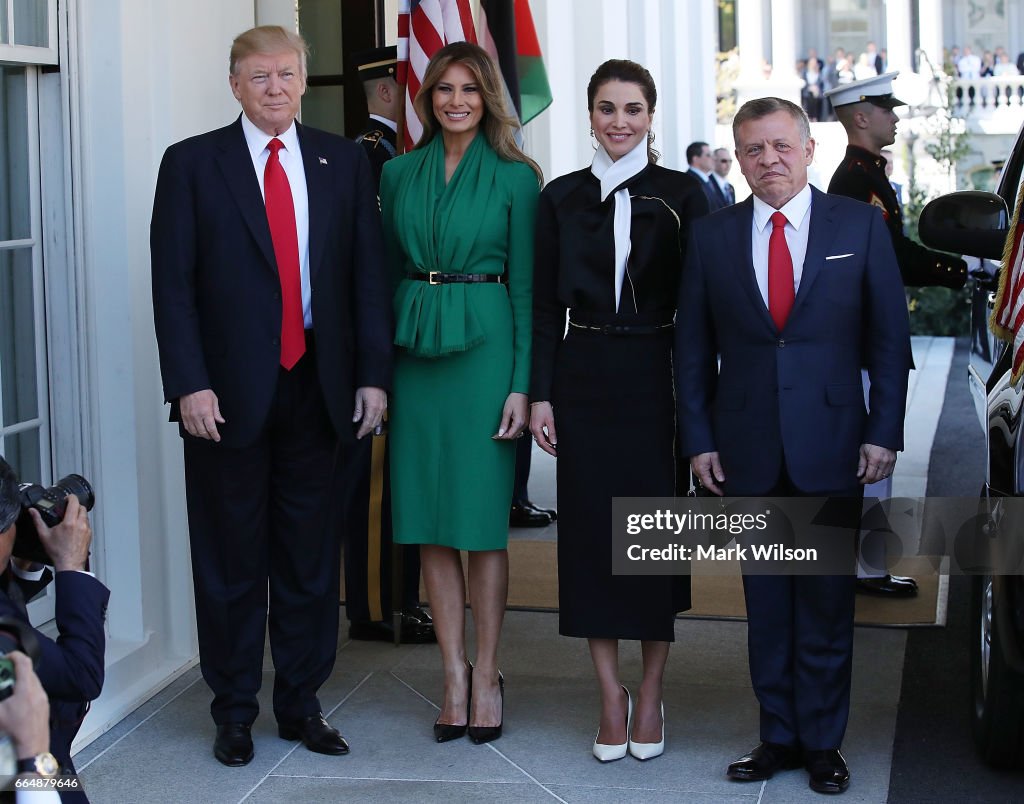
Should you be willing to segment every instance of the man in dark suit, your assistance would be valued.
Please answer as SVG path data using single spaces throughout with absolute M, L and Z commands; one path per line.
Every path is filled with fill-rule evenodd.
M 713 153 L 713 171 L 710 179 L 717 185 L 723 196 L 727 206 L 736 203 L 734 186 L 727 179 L 733 163 L 733 158 L 727 149 L 719 147 Z
M 690 144 L 686 150 L 686 156 L 689 167 L 688 172 L 697 178 L 708 201 L 709 211 L 713 212 L 728 205 L 728 201 L 719 186 L 712 177 L 714 164 L 711 149 L 707 143 L 698 141 Z
M 333 669 L 337 644 L 340 546 L 334 507 L 337 452 L 381 426 L 391 374 L 391 306 L 384 269 L 379 214 L 369 162 L 356 144 L 294 122 L 306 84 L 305 41 L 278 26 L 264 26 L 239 34 L 231 48 L 229 82 L 243 112 L 232 125 L 173 144 L 165 153 L 157 182 L 151 230 L 154 311 L 165 396 L 182 435 L 201 666 L 214 697 L 210 710 L 217 727 L 214 755 L 226 765 L 245 765 L 253 756 L 250 728 L 257 715 L 267 617 L 275 672 L 273 707 L 282 739 L 301 739 L 309 750 L 330 754 L 348 753 L 348 743 L 324 719 L 316 693 Z
M 75 774 L 71 757 L 71 745 L 88 710 L 89 702 L 100 696 L 104 680 L 105 618 L 110 591 L 87 570 L 92 535 L 87 513 L 76 497 L 70 496 L 63 521 L 51 529 L 32 510 L 33 523 L 43 545 L 53 561 L 53 573 L 39 565 L 12 562 L 20 505 L 17 477 L 11 467 L 0 456 L 0 617 L 9 617 L 29 625 L 26 602 L 45 588 L 53 580 L 55 584 L 55 619 L 59 635 L 57 641 L 35 629 L 31 629 L 39 648 L 38 677 L 50 701 L 50 751 L 65 773 Z M 45 765 L 47 757 L 39 756 L 38 763 Z
M 879 211 L 856 201 L 822 194 L 807 184 L 807 168 L 815 154 L 807 117 L 799 106 L 774 97 L 745 103 L 733 121 L 736 156 L 754 197 L 705 219 L 693 229 L 681 286 L 677 330 L 677 394 L 682 453 L 690 456 L 692 472 L 711 493 L 732 495 L 849 497 L 850 575 L 837 576 L 744 575 L 750 671 L 761 714 L 761 744 L 728 767 L 728 777 L 743 781 L 768 779 L 776 770 L 805 764 L 812 790 L 837 793 L 848 787 L 849 771 L 840 750 L 848 718 L 854 611 L 853 543 L 863 485 L 890 474 L 902 441 L 910 350 L 908 314 L 891 242 Z M 860 367 L 868 366 L 871 377 L 870 414 L 864 408 Z

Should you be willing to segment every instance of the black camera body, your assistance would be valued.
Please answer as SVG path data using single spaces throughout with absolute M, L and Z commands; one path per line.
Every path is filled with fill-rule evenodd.
M 92 487 L 85 478 L 77 474 L 70 474 L 61 479 L 53 486 L 46 488 L 38 484 L 23 483 L 18 486 L 22 509 L 17 522 L 16 538 L 12 553 L 16 557 L 48 565 L 52 560 L 40 541 L 34 522 L 28 513 L 29 509 L 35 509 L 40 515 L 44 523 L 51 528 L 57 525 L 63 520 L 66 510 L 68 496 L 75 495 L 86 511 L 91 511 L 95 503 L 95 497 Z

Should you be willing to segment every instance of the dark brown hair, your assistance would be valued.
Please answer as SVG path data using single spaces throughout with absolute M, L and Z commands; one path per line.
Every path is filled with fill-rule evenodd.
M 587 89 L 587 103 L 588 113 L 593 113 L 594 100 L 600 87 L 611 81 L 619 81 L 638 85 L 648 105 L 648 113 L 653 115 L 657 101 L 657 92 L 655 83 L 649 71 L 641 65 L 630 60 L 612 59 L 603 63 L 596 69 L 589 82 Z M 648 157 L 651 164 L 655 164 L 662 155 L 651 146 L 653 139 L 648 136 Z

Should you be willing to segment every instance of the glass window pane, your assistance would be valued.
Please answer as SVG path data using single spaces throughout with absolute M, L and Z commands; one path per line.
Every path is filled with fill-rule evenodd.
M 344 135 L 344 97 L 343 86 L 322 86 L 320 87 L 308 87 L 302 102 L 302 123 L 317 128 L 341 135 Z
M 39 429 L 35 428 L 7 436 L 2 439 L 3 456 L 15 471 L 18 476 L 20 482 L 29 482 L 47 484 L 47 479 L 42 476 L 40 450 Z
M 31 237 L 28 130 L 27 103 L 27 76 L 25 67 L 0 67 L 0 241 Z
M 14 0 L 14 43 L 21 45 L 48 47 L 48 7 L 51 0 Z
M 8 0 L 0 0 L 0 43 L 9 43 L 8 38 Z
M 28 247 L 14 250 L 0 250 L 0 402 L 3 414 L 1 423 L 4 427 L 39 416 L 37 390 L 35 325 L 32 260 L 32 249 Z
M 344 72 L 341 50 L 341 4 L 336 0 L 304 0 L 299 6 L 299 27 L 310 48 L 310 59 L 307 66 L 309 75 L 338 75 Z

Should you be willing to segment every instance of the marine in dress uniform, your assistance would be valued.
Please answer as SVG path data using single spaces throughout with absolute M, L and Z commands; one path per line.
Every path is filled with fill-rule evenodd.
M 846 196 L 878 207 L 881 211 L 892 240 L 904 286 L 936 286 L 959 289 L 966 283 L 968 265 L 959 257 L 927 249 L 906 236 L 903 229 L 902 207 L 886 172 L 887 160 L 882 154 L 882 149 L 894 142 L 898 118 L 892 109 L 905 104 L 892 94 L 892 82 L 899 72 L 892 72 L 837 87 L 825 93 L 848 134 L 849 142 L 845 157 L 838 167 L 828 187 L 828 193 Z M 917 594 L 916 580 L 864 568 L 857 582 L 857 591 L 888 597 L 911 597 Z M 876 489 L 866 489 L 866 496 L 891 497 L 891 477 L 881 482 Z M 871 568 L 885 564 L 884 547 L 881 555 L 869 555 L 866 546 L 862 558 Z
M 430 615 L 419 606 L 420 549 L 417 545 L 394 546 L 392 540 L 389 452 L 386 433 L 360 442 L 343 467 L 343 481 L 340 485 L 345 494 L 345 597 L 350 639 L 396 641 L 394 611 L 401 610 L 400 641 L 415 644 L 436 642 Z M 398 50 L 391 46 L 353 54 L 353 66 L 366 94 L 369 119 L 363 131 L 355 138 L 367 154 L 378 192 L 384 164 L 397 154 L 397 115 L 402 99 L 395 77 Z M 392 590 L 396 581 L 399 587 L 397 599 Z
M 967 278 L 967 265 L 959 257 L 927 249 L 909 238 L 904 234 L 902 213 L 895 193 L 885 173 L 886 160 L 880 153 L 883 147 L 895 142 L 895 124 L 898 118 L 891 109 L 905 104 L 893 96 L 891 83 L 899 72 L 887 74 L 843 85 L 825 93 L 847 131 L 850 141 L 845 156 L 830 181 L 828 192 L 849 197 L 876 206 L 881 210 L 892 239 L 904 284 L 909 287 L 936 286 L 958 289 L 964 286 Z

